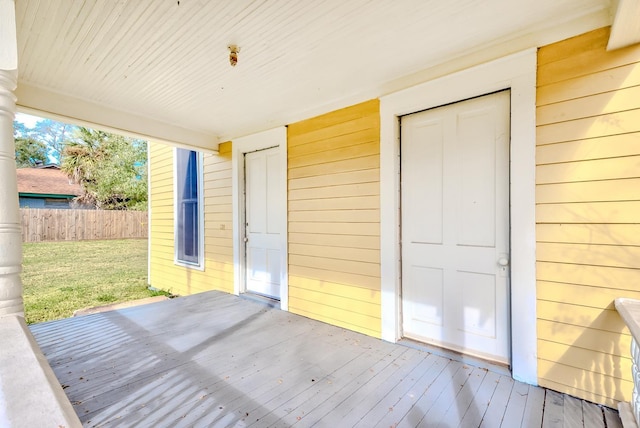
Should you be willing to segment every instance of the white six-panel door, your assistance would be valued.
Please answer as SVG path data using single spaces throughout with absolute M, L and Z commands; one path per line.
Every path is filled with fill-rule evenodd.
M 509 177 L 510 93 L 506 91 L 402 117 L 401 122 L 401 198 L 402 220 L 402 295 L 403 333 L 406 337 L 508 364 L 510 351 L 509 276 Z
M 279 194 L 281 190 L 279 156 L 278 147 L 245 154 L 245 196 L 246 282 L 246 291 L 257 293 L 276 299 L 280 299 L 280 280 L 281 270 L 280 237 L 283 211 Z

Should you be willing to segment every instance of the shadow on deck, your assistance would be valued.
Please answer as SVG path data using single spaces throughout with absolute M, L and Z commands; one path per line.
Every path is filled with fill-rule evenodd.
M 219 292 L 208 292 L 200 294 L 137 307 L 34 325 L 31 330 L 82 421 L 85 426 L 222 427 L 290 427 L 411 427 L 434 426 L 448 427 L 621 426 L 616 411 L 547 390 L 517 382 L 509 377 L 423 351 L 393 344 L 268 307 L 262 304 Z

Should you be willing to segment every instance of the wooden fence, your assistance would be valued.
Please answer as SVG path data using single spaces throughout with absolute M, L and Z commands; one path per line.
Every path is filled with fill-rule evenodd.
M 24 242 L 90 240 L 136 238 L 148 238 L 148 215 L 146 211 L 118 211 L 67 209 L 43 209 L 21 208 L 22 238 Z

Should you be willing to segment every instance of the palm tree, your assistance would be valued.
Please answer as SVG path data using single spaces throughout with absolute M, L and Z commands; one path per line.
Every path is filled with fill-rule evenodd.
M 83 188 L 84 194 L 78 197 L 77 201 L 84 204 L 98 205 L 98 198 L 95 190 L 96 184 L 96 172 L 105 155 L 104 144 L 109 138 L 109 134 L 102 131 L 98 131 L 83 127 L 78 127 L 74 134 L 74 139 L 66 142 L 63 149 L 61 170 L 65 172 L 71 178 Z
M 79 127 L 74 134 L 74 139 L 66 143 L 63 151 L 61 168 L 71 178 L 82 186 L 85 194 L 76 199 L 79 203 L 90 204 L 103 209 L 146 209 L 147 193 L 146 162 L 146 142 L 88 128 Z

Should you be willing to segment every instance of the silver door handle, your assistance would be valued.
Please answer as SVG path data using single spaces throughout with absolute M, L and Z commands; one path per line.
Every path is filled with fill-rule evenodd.
M 249 238 L 248 240 L 248 237 L 244 237 L 244 241 L 245 243 L 248 242 Z
M 508 265 L 509 264 L 509 260 L 505 257 L 500 257 L 498 260 L 498 264 L 503 267 Z

